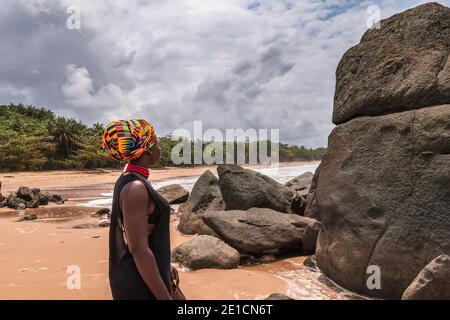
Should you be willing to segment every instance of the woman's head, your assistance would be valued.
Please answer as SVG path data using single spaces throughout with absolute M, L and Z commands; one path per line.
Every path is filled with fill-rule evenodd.
M 105 151 L 114 159 L 120 161 L 125 161 L 144 166 L 151 166 L 159 164 L 160 154 L 160 149 L 158 140 L 156 134 L 152 125 L 143 119 L 134 119 L 132 120 L 117 120 L 110 123 L 105 127 L 102 138 L 102 144 Z

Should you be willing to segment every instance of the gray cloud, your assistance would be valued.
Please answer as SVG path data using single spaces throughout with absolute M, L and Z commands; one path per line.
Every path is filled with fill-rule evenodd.
M 2 55 L 0 61 L 0 103 L 21 102 L 48 107 L 60 114 L 74 117 L 88 123 L 99 121 L 105 123 L 116 118 L 145 117 L 155 124 L 159 134 L 166 134 L 180 127 L 192 128 L 193 121 L 202 120 L 204 128 L 279 128 L 282 141 L 310 146 L 325 146 L 331 128 L 331 116 L 335 82 L 334 73 L 339 59 L 348 48 L 358 42 L 366 28 L 367 6 L 375 4 L 380 5 L 383 18 L 424 1 L 403 1 L 383 0 L 373 1 L 311 0 L 290 1 L 270 0 L 263 1 L 237 0 L 209 2 L 198 0 L 184 0 L 151 1 L 133 0 L 120 2 L 77 0 L 21 0 L 12 2 L 3 1 L 0 10 L 0 34 L 2 41 Z M 72 4 L 79 5 L 81 12 L 81 30 L 66 29 L 67 7 Z

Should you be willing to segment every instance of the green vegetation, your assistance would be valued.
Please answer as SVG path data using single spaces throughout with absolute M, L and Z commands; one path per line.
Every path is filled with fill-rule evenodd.
M 89 127 L 76 120 L 57 116 L 52 111 L 31 106 L 17 105 L 0 105 L 0 171 L 30 170 L 77 169 L 112 168 L 120 168 L 123 164 L 110 159 L 102 149 L 100 143 L 100 138 L 104 125 L 97 123 Z M 279 144 L 280 161 L 317 160 L 321 159 L 326 149 L 322 148 L 315 149 Z M 159 138 L 162 151 L 161 160 L 161 166 L 173 166 L 171 159 L 171 149 L 181 141 L 173 141 L 169 136 Z M 245 148 L 248 162 L 248 149 L 258 147 L 253 143 L 242 143 L 234 142 L 234 149 L 241 147 Z M 191 149 L 191 158 L 194 159 L 194 143 L 189 141 Z M 202 142 L 202 151 L 206 148 L 209 142 Z M 226 148 L 222 142 L 216 142 L 216 144 L 223 144 L 224 160 Z

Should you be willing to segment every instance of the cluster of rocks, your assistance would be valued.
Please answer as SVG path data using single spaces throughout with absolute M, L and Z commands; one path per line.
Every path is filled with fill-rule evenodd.
M 108 208 L 100 208 L 102 209 L 98 209 L 92 216 L 93 217 L 99 218 L 98 225 L 100 227 L 108 227 L 110 226 L 111 210 Z
M 197 180 L 186 202 L 179 207 L 181 215 L 178 230 L 186 234 L 198 234 L 201 235 L 175 248 L 172 253 L 172 260 L 192 269 L 207 268 L 236 268 L 243 258 L 261 261 L 287 253 L 314 254 L 318 234 L 320 229 L 320 223 L 314 219 L 303 216 L 309 190 L 313 177 L 313 173 L 307 173 L 288 182 L 284 185 L 260 173 L 234 165 L 218 165 L 218 179 L 211 171 L 207 171 Z
M 338 66 L 333 121 L 337 125 L 330 134 L 328 150 L 313 181 L 312 193 L 305 214 L 322 222 L 316 251 L 317 265 L 323 273 L 345 288 L 372 297 L 396 299 L 429 298 L 448 299 L 450 292 L 449 260 L 450 248 L 450 87 L 450 9 L 436 3 L 428 3 L 381 21 L 381 28 L 367 30 L 359 44 L 347 51 Z M 374 289 L 366 283 L 372 273 L 367 271 L 369 266 L 380 266 L 381 287 Z
M 20 186 L 16 192 L 12 192 L 6 198 L 0 193 L 0 207 L 6 207 L 18 210 L 22 210 L 28 208 L 37 208 L 41 205 L 46 205 L 50 202 L 53 202 L 57 204 L 64 204 L 64 201 L 60 195 L 56 194 L 51 195 L 47 192 L 43 192 L 38 188 L 32 188 L 24 186 Z M 0 184 L 0 190 L 1 192 L 1 182 Z

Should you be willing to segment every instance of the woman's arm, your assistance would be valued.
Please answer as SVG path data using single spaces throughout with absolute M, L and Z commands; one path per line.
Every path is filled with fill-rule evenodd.
M 151 291 L 158 300 L 171 300 L 172 298 L 162 279 L 153 253 L 148 246 L 148 224 L 147 220 L 148 212 L 153 212 L 155 205 L 154 200 L 150 197 L 144 184 L 139 181 L 133 181 L 124 186 L 121 193 L 121 206 L 123 214 L 124 224 L 128 247 L 130 252 L 133 256 L 138 270 L 141 276 Z

